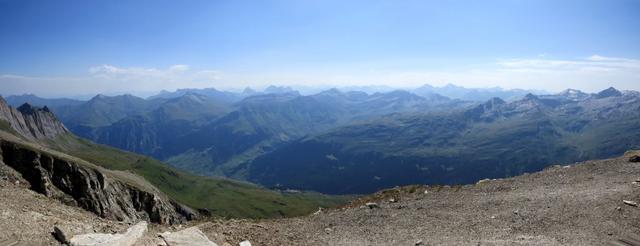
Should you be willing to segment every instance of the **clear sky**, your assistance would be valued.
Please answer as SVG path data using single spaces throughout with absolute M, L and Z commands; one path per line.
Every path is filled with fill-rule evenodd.
M 640 90 L 640 0 L 565 0 L 445 1 L 377 0 L 347 1 L 341 0 L 255 1 L 233 0 L 225 1 L 99 0 L 56 1 L 0 0 L 0 94 L 33 93 L 47 95 L 106 93 L 120 91 L 153 91 L 190 87 L 240 88 L 247 86 L 260 87 L 270 84 L 320 86 L 375 84 L 409 88 L 426 83 L 437 85 L 452 83 L 468 87 L 493 87 L 542 89 L 558 91 L 568 87 L 594 92 L 612 85 L 622 89 Z

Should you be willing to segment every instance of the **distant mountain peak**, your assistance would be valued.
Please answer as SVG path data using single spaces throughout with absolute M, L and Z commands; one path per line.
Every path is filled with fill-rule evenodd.
M 622 92 L 621 92 L 613 87 L 610 87 L 596 94 L 595 98 L 602 98 L 613 97 L 622 96 Z
M 25 103 L 16 109 L 20 112 L 27 115 L 33 115 L 37 109 L 38 108 L 33 107 L 32 105 L 28 103 Z
M 103 94 L 98 94 L 91 99 L 91 100 L 98 99 L 103 99 L 107 98 L 107 96 Z
M 269 94 L 282 94 L 293 93 L 297 93 L 297 91 L 292 88 L 288 86 L 277 86 L 271 85 L 266 88 L 265 88 L 263 92 Z
M 493 105 L 498 105 L 507 104 L 505 103 L 507 102 L 502 99 L 498 97 L 494 97 L 490 99 L 484 104 Z
M 250 87 L 246 87 L 242 92 L 242 93 L 247 95 L 254 94 L 257 92 Z
M 581 94 L 585 93 L 579 90 L 569 88 L 565 90 L 558 94 L 568 95 Z
M 539 97 L 531 93 L 529 93 L 525 95 L 523 99 L 524 100 L 539 100 Z

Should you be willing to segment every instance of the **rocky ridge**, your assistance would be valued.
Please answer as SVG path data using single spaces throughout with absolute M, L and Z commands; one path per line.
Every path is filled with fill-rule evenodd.
M 156 191 L 139 187 L 120 180 L 97 167 L 90 167 L 58 156 L 54 154 L 41 151 L 10 141 L 2 139 L 0 143 L 0 165 L 6 165 L 14 169 L 21 174 L 23 178 L 30 183 L 31 189 L 48 197 L 54 197 L 68 204 L 79 206 L 104 218 L 121 221 L 131 221 L 144 220 L 164 224 L 172 224 L 181 223 L 189 219 L 195 218 L 196 214 L 188 208 L 170 200 Z
M 0 97 L 0 120 L 6 121 L 12 129 L 22 136 L 29 139 L 50 139 L 62 134 L 66 134 L 70 132 L 54 115 L 47 107 L 39 108 L 26 103 L 16 109 L 8 105 L 4 98 Z

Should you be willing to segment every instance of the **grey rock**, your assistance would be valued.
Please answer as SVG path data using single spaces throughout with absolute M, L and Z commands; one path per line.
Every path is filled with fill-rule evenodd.
M 77 246 L 126 246 L 135 245 L 138 240 L 146 233 L 147 229 L 147 222 L 142 221 L 128 229 L 125 233 L 119 234 L 107 234 L 95 233 L 78 235 L 73 237 L 70 241 L 70 245 Z
M 168 246 L 217 246 L 217 244 L 209 240 L 205 234 L 196 227 L 191 227 L 189 228 L 175 232 L 169 232 L 161 233 L 160 237 L 164 239 L 164 240 Z
M 634 155 L 629 158 L 629 162 L 637 163 L 640 162 L 640 156 L 638 155 Z
M 241 242 L 240 241 L 239 246 L 251 246 L 251 245 L 250 241 L 246 240 Z

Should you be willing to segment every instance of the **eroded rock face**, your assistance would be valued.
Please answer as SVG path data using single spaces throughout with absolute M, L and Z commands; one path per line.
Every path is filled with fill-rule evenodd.
M 110 178 L 101 171 L 66 160 L 7 141 L 0 139 L 0 161 L 18 171 L 25 179 L 31 183 L 31 189 L 50 197 L 55 197 L 74 204 L 105 218 L 114 220 L 125 221 L 147 220 L 163 224 L 173 224 L 180 223 L 188 219 L 193 219 L 197 216 L 190 208 L 172 201 L 160 195 L 140 189 L 124 182 Z
M 69 131 L 54 115 L 47 107 L 41 108 L 34 107 L 26 103 L 16 109 L 8 105 L 6 101 L 0 96 L 0 120 L 6 121 L 14 131 L 27 138 L 34 139 L 46 139 L 55 137 L 59 135 L 69 133 Z

